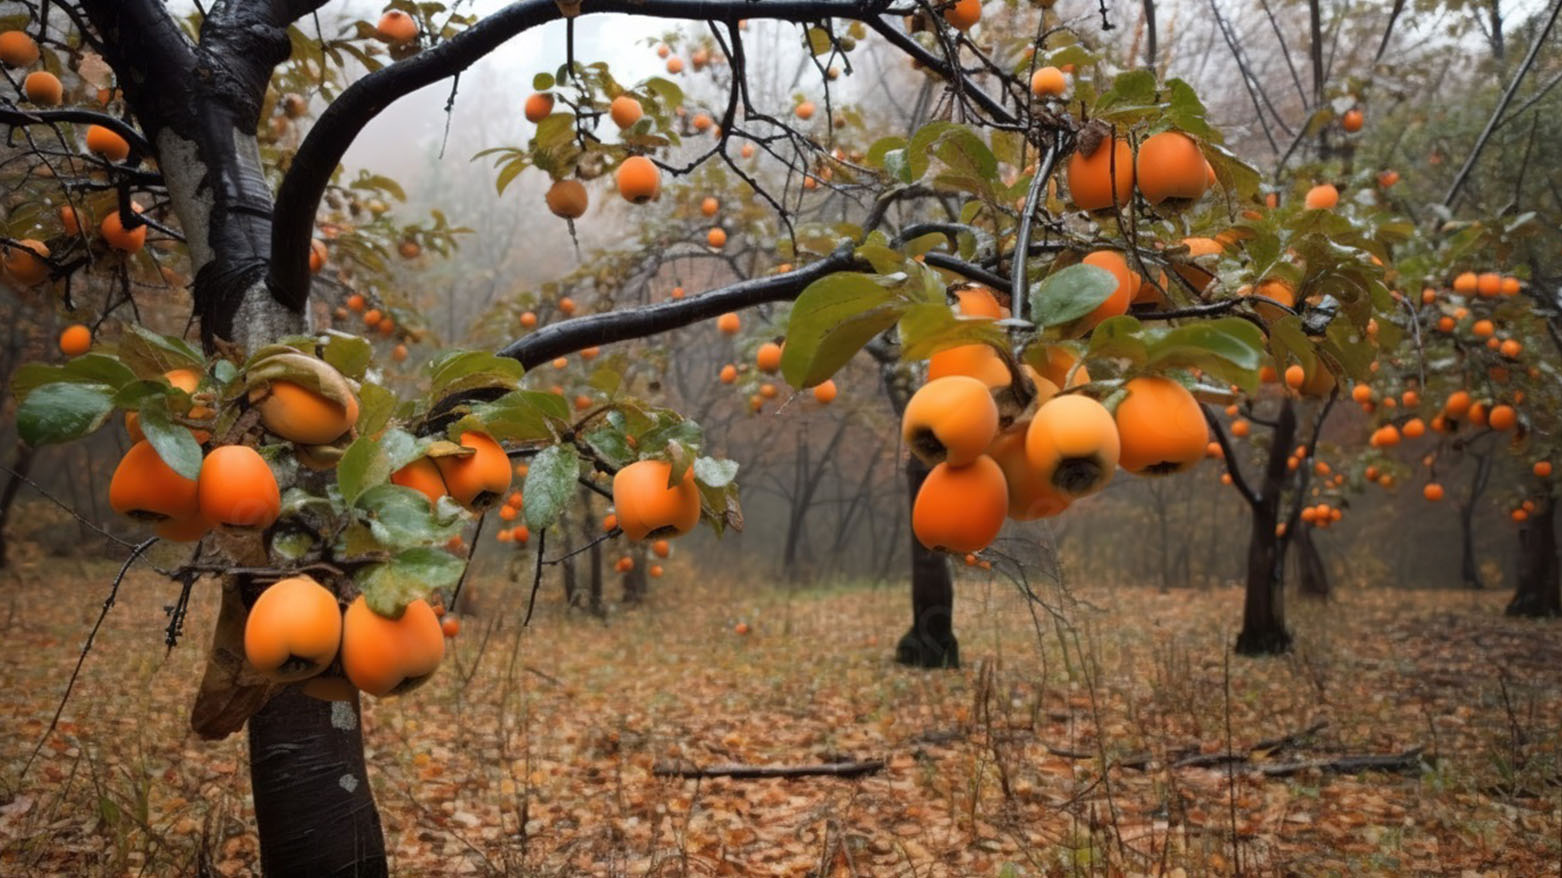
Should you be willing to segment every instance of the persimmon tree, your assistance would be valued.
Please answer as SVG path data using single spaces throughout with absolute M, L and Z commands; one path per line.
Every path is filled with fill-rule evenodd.
M 522 0 L 480 19 L 453 14 L 439 3 L 390 2 L 384 18 L 313 38 L 296 24 L 327 5 L 320 0 L 218 4 L 181 22 L 156 0 L 84 0 L 31 5 L 6 38 L 8 67 L 60 70 L 71 105 L 22 84 L 0 109 L 0 120 L 27 143 L 23 195 L 34 208 L 8 219 L 5 270 L 16 285 L 62 290 L 65 309 L 93 313 L 66 293 L 79 278 L 115 289 L 84 339 L 62 339 L 63 363 L 33 363 L 13 376 L 19 433 L 30 446 L 74 440 L 118 421 L 136 441 L 108 485 L 112 506 L 154 524 L 158 535 L 131 546 L 128 567 L 157 539 L 195 543 L 188 561 L 170 571 L 186 598 L 200 576 L 218 576 L 223 600 L 191 724 L 209 738 L 249 728 L 252 784 L 267 874 L 384 874 L 384 844 L 363 761 L 359 698 L 404 693 L 433 674 L 443 652 L 438 610 L 457 606 L 475 521 L 501 503 L 524 523 L 539 578 L 552 533 L 582 489 L 614 499 L 614 532 L 634 541 L 741 526 L 736 464 L 708 455 L 700 424 L 661 403 L 645 374 L 601 364 L 588 373 L 596 395 L 576 408 L 535 370 L 709 320 L 731 327 L 743 311 L 774 305 L 785 340 L 778 369 L 792 389 L 813 391 L 866 350 L 901 416 L 912 502 L 914 620 L 901 660 L 931 667 L 957 663 L 948 552 L 1018 570 L 1019 561 L 987 549 L 1006 522 L 1052 516 L 1105 487 L 1120 465 L 1143 477 L 1173 475 L 1202 459 L 1209 438 L 1198 400 L 1222 404 L 1258 392 L 1265 357 L 1318 383 L 1365 377 L 1378 347 L 1367 327 L 1394 304 L 1382 279 L 1393 230 L 1356 211 L 1303 199 L 1299 183 L 1277 209 L 1265 208 L 1258 173 L 1227 150 L 1191 86 L 1108 65 L 1048 9 L 882 0 Z M 550 175 L 552 212 L 576 219 L 603 177 L 646 212 L 668 179 L 724 164 L 771 217 L 765 242 L 787 264 L 666 301 L 617 303 L 576 315 L 551 296 L 557 314 L 491 350 L 447 350 L 429 359 L 415 383 L 388 371 L 420 337 L 419 317 L 384 281 L 387 259 L 448 249 L 460 233 L 436 214 L 426 225 L 394 225 L 395 183 L 371 174 L 344 180 L 341 159 L 365 126 L 398 98 L 461 73 L 523 31 L 549 25 L 569 42 L 580 19 L 609 12 L 708 25 L 704 61 L 727 68 L 725 103 L 690 132 L 678 120 L 681 89 L 665 77 L 620 84 L 607 64 L 578 59 L 538 76 L 524 112 L 537 126 L 529 143 L 492 153 L 499 182 L 527 172 Z M 834 106 L 829 74 L 871 39 L 906 58 L 939 89 L 939 118 L 851 153 L 828 145 L 852 109 Z M 820 73 L 818 90 L 787 108 L 757 105 L 750 91 L 742 21 L 760 17 L 789 22 Z M 160 251 L 185 260 L 198 343 L 141 319 L 132 272 L 156 270 Z M 792 203 L 835 196 L 861 199 L 861 215 L 800 222 Z M 775 192 L 737 163 L 752 148 L 792 172 Z M 704 236 L 711 252 L 734 245 L 719 221 Z M 85 215 L 70 201 L 81 192 L 100 193 Z M 525 468 L 519 502 L 509 502 L 516 464 Z

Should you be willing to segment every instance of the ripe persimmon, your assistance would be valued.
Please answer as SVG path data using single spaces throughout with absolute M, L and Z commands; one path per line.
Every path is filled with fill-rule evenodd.
M 1032 467 L 1063 496 L 1073 499 L 1097 492 L 1111 480 L 1120 456 L 1121 442 L 1113 417 L 1098 401 L 1079 394 L 1056 396 L 1038 408 L 1026 435 L 1026 453 Z
M 1208 428 L 1201 408 L 1191 393 L 1181 383 L 1157 375 L 1132 378 L 1125 386 L 1128 395 L 1118 404 L 1114 418 L 1120 441 L 1119 465 L 1131 472 L 1142 475 L 1163 475 L 1179 472 L 1196 464 L 1204 457 L 1209 438 Z
M 121 459 L 111 478 L 109 489 L 110 506 L 117 513 L 146 521 L 161 521 L 169 519 L 186 519 L 200 512 L 197 481 L 183 477 L 166 464 L 149 442 L 143 440 L 134 444 Z
M 794 110 L 794 114 L 798 119 L 806 121 L 813 117 L 815 110 L 814 102 L 805 100 L 797 104 Z
M 588 194 L 583 184 L 576 180 L 559 180 L 554 182 L 545 195 L 545 201 L 549 209 L 555 216 L 571 220 L 584 216 L 588 205 Z
M 525 101 L 523 111 L 526 119 L 533 123 L 537 123 L 548 117 L 552 112 L 555 102 L 554 96 L 548 93 L 532 93 Z
M 245 655 L 250 664 L 268 678 L 280 682 L 295 682 L 316 675 L 325 669 L 337 655 L 342 635 L 342 612 L 335 595 L 310 576 L 300 575 L 277 581 L 265 589 L 250 608 L 245 624 L 244 637 Z
M 671 549 L 669 541 L 665 539 L 656 539 L 651 546 L 651 550 L 657 557 L 665 559 L 669 557 Z
M 1081 263 L 1104 269 L 1111 273 L 1116 282 L 1116 286 L 1106 299 L 1088 314 L 1076 321 L 1072 328 L 1074 334 L 1083 334 L 1111 317 L 1125 314 L 1138 290 L 1141 280 L 1140 276 L 1130 269 L 1122 253 L 1110 250 L 1097 250 L 1087 255 Z
M 1030 520 L 1055 516 L 1068 508 L 1069 500 L 1058 493 L 1046 479 L 1030 465 L 1025 449 L 1026 438 L 1030 422 L 1022 421 L 1001 432 L 988 449 L 987 454 L 1000 467 L 1006 482 L 1008 502 L 1008 516 L 1017 520 Z
M 980 551 L 988 546 L 1000 531 L 1009 508 L 1008 490 L 1003 470 L 991 457 L 981 454 L 964 467 L 941 463 L 933 467 L 922 483 L 913 504 L 912 517 L 913 530 L 919 542 L 929 549 L 960 553 Z
M 721 369 L 719 373 L 719 380 L 725 384 L 731 384 L 735 382 L 738 373 L 734 364 L 726 364 Z
M 203 460 L 198 480 L 198 494 L 201 513 L 214 524 L 262 528 L 269 527 L 280 514 L 281 501 L 278 483 L 268 464 L 254 448 L 242 445 L 227 445 L 212 450 Z
M 405 44 L 417 38 L 419 34 L 419 25 L 412 16 L 402 10 L 390 10 L 383 15 L 376 28 L 376 37 L 383 42 L 391 44 Z
M 944 8 L 944 17 L 950 26 L 962 31 L 968 30 L 977 24 L 980 19 L 982 10 L 982 0 L 954 0 Z
M 727 241 L 727 233 L 722 227 L 716 226 L 708 230 L 707 235 L 707 242 L 709 246 L 715 249 L 719 249 L 723 247 Z
M 669 74 L 678 74 L 682 72 L 684 68 L 684 63 L 681 58 L 674 56 L 667 59 L 665 68 Z
M 68 236 L 75 236 L 79 235 L 83 226 L 83 214 L 73 205 L 62 205 L 59 210 L 59 215 L 63 232 Z
M 500 444 L 485 433 L 467 430 L 460 435 L 459 445 L 475 450 L 473 454 L 464 456 L 452 455 L 433 458 L 447 491 L 458 502 L 470 509 L 479 510 L 486 509 L 502 500 L 511 485 L 511 469 L 508 456 Z
M 1105 210 L 1125 204 L 1130 199 L 1134 184 L 1133 150 L 1126 140 L 1115 139 L 1110 143 L 1103 137 L 1099 146 L 1088 155 L 1081 151 L 1076 151 L 1069 157 L 1065 173 L 1068 190 L 1075 205 L 1079 210 L 1092 211 Z
M 1178 131 L 1166 131 L 1151 136 L 1140 144 L 1136 158 L 1135 179 L 1140 192 L 1151 205 L 1163 205 L 1175 209 L 1188 206 L 1202 198 L 1209 185 L 1205 161 L 1197 143 L 1190 137 Z
M 91 125 L 87 131 L 85 141 L 87 150 L 112 163 L 124 161 L 130 154 L 130 143 L 115 131 L 100 125 Z
M 737 333 L 740 328 L 740 320 L 738 315 L 734 312 L 728 312 L 719 316 L 717 320 L 717 326 L 718 330 L 725 334 L 732 335 Z
M 902 436 L 910 451 L 930 466 L 946 461 L 955 466 L 965 466 L 983 454 L 995 438 L 999 424 L 999 412 L 987 385 L 973 377 L 956 375 L 937 378 L 920 387 L 905 406 L 902 419 Z
M 616 185 L 621 196 L 633 203 L 643 204 L 657 197 L 660 191 L 660 171 L 650 159 L 644 156 L 637 155 L 626 158 L 615 171 Z
M 1364 125 L 1364 115 L 1363 111 L 1357 108 L 1353 108 L 1344 113 L 1342 119 L 1342 128 L 1349 133 L 1355 133 L 1361 131 Z
M 812 388 L 812 393 L 817 402 L 824 404 L 828 404 L 834 401 L 838 393 L 837 387 L 833 379 L 828 379 Z
M 259 410 L 261 423 L 270 432 L 289 441 L 306 445 L 329 444 L 351 429 L 358 419 L 359 406 L 355 397 L 344 388 L 346 403 L 340 402 L 292 381 L 277 380 L 251 390 L 249 402 Z
M 64 93 L 63 86 L 60 80 L 52 73 L 40 70 L 30 73 L 23 81 L 23 92 L 29 102 L 42 107 L 54 107 L 62 104 Z
M 342 667 L 349 681 L 361 691 L 380 697 L 406 692 L 422 683 L 436 671 L 444 656 L 445 646 L 441 624 L 428 603 L 420 598 L 408 603 L 400 617 L 393 619 L 380 615 L 368 606 L 366 599 L 360 595 L 348 607 L 343 618 L 340 654 Z
M 1055 97 L 1062 96 L 1067 88 L 1067 78 L 1057 67 L 1045 66 L 1036 70 L 1032 75 L 1030 82 L 1030 89 L 1032 94 L 1037 97 Z
M 432 505 L 446 494 L 446 487 L 438 467 L 432 458 L 424 457 L 415 460 L 390 475 L 391 483 L 415 490 L 422 493 Z
M 989 345 L 978 343 L 956 346 L 938 351 L 930 356 L 927 377 L 929 382 L 950 376 L 965 376 L 977 379 L 989 387 L 999 387 L 1011 383 L 1010 371 L 996 352 Z
M 328 257 L 328 252 L 326 244 L 318 238 L 311 239 L 309 255 L 309 269 L 312 274 L 316 274 L 323 268 Z
M 137 253 L 144 247 L 148 232 L 148 226 L 143 223 L 133 228 L 126 228 L 119 210 L 107 214 L 100 225 L 100 232 L 105 241 L 111 248 L 129 254 Z M 132 204 L 133 212 L 139 214 L 143 209 L 138 205 Z
M 461 628 L 461 622 L 459 618 L 453 615 L 442 618 L 440 623 L 443 635 L 447 638 L 453 638 L 459 635 Z
M 626 129 L 637 123 L 643 117 L 643 108 L 638 99 L 628 94 L 622 94 L 612 100 L 609 109 L 609 115 L 613 122 L 621 129 Z
M 1066 380 L 1070 388 L 1089 383 L 1091 379 L 1087 368 L 1081 365 L 1076 369 L 1079 358 L 1073 349 L 1065 345 L 1048 345 L 1044 351 L 1044 362 L 1036 368 L 1039 374 L 1058 388 L 1064 388 Z
M 20 30 L 11 30 L 0 33 L 0 63 L 11 68 L 25 68 L 37 62 L 40 56 L 40 50 L 36 41 L 28 34 Z
M 1487 424 L 1491 429 L 1499 431 L 1506 431 L 1514 428 L 1517 423 L 1516 411 L 1512 406 L 1505 404 L 1499 404 L 1492 407 L 1487 416 Z
M 669 484 L 673 470 L 668 462 L 657 460 L 641 460 L 620 469 L 613 479 L 613 502 L 619 525 L 629 539 L 640 540 L 649 537 L 675 537 L 691 531 L 698 522 L 700 514 L 700 494 L 692 476 L 686 471 L 675 484 Z
M 781 345 L 774 342 L 766 342 L 759 347 L 756 356 L 756 365 L 762 371 L 768 373 L 775 373 L 780 367 L 783 351 Z
M 79 356 L 90 350 L 92 339 L 92 334 L 89 328 L 82 324 L 73 324 L 63 329 L 57 342 L 62 353 L 69 357 Z
M 1309 210 L 1332 209 L 1338 205 L 1339 193 L 1335 185 L 1325 183 L 1313 187 L 1307 192 L 1304 201 L 1305 208 Z
M 1204 266 L 1190 261 L 1186 263 L 1175 263 L 1172 268 L 1199 292 L 1203 292 L 1215 278 L 1215 274 Z M 1217 256 L 1224 249 L 1220 243 L 1214 239 L 1205 237 L 1189 237 L 1183 239 L 1182 243 L 1189 248 L 1188 260 Z M 1205 264 L 1215 264 L 1215 259 L 1204 259 Z

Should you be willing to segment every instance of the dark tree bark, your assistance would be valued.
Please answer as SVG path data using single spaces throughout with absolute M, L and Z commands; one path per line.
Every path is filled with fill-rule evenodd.
M 1296 437 L 1296 418 L 1294 403 L 1287 397 L 1278 412 L 1259 495 L 1251 505 L 1252 519 L 1247 565 L 1242 628 L 1234 647 L 1238 654 L 1251 656 L 1280 654 L 1289 650 L 1292 639 L 1285 622 L 1283 594 L 1284 551 L 1286 544 L 1276 532 L 1287 473 L 1287 461 Z
M 559 530 L 562 531 L 564 561 L 560 564 L 562 583 L 566 607 L 573 608 L 577 605 L 577 583 L 574 550 L 574 534 L 566 517 L 560 524 Z
M 26 477 L 30 470 L 35 454 L 34 450 L 18 442 L 16 456 L 11 465 L 11 470 L 3 490 L 0 494 L 0 570 L 7 565 L 9 543 L 5 535 L 5 528 L 12 508 Z
M 1471 480 L 1469 491 L 1458 507 L 1461 541 L 1460 577 L 1463 587 L 1471 589 L 1482 589 L 1483 584 L 1477 563 L 1474 536 L 1474 521 L 1477 504 L 1487 487 L 1492 466 L 1493 455 L 1491 449 L 1487 448 L 1481 453 L 1476 454 L 1476 468 Z
M 1298 561 L 1298 585 L 1300 594 L 1309 598 L 1325 600 L 1331 596 L 1331 587 L 1326 568 L 1316 544 L 1313 539 L 1313 528 L 1305 523 L 1297 528 L 1294 537 Z
M 1156 7 L 1155 0 L 1143 0 L 1143 8 L 1147 39 L 1145 61 L 1145 67 L 1152 73 L 1157 72 L 1158 44 Z
M 953 599 L 953 585 L 947 558 L 943 553 L 925 549 L 912 532 L 910 537 L 912 564 L 912 622 L 910 628 L 897 644 L 896 661 L 901 664 L 922 668 L 957 668 L 959 664 L 958 643 L 952 629 Z M 909 501 L 913 502 L 930 470 L 919 458 L 911 456 L 906 467 Z
M 637 605 L 643 602 L 648 590 L 647 564 L 648 560 L 644 543 L 636 543 L 629 553 L 635 562 L 633 568 L 623 574 L 622 581 L 622 602 L 626 605 Z
M 1555 499 L 1548 486 L 1547 493 L 1537 501 L 1536 511 L 1520 526 L 1518 538 L 1519 544 L 1518 580 L 1515 593 L 1506 609 L 1507 615 L 1540 618 L 1562 616 L 1562 582 L 1559 578 L 1558 550 L 1555 529 Z
M 383 834 L 364 766 L 361 718 L 357 703 L 320 701 L 287 687 L 249 720 L 251 776 L 264 875 L 268 878 L 373 878 L 388 875 Z

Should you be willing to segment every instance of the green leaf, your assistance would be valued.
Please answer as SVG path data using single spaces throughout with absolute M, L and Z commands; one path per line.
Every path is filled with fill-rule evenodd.
M 903 308 L 894 292 L 885 285 L 886 278 L 861 273 L 839 272 L 814 281 L 798 297 L 790 313 L 782 362 L 783 376 L 795 387 L 812 387 L 829 378 L 876 335 L 893 325 L 900 318 Z
M 459 580 L 466 565 L 465 561 L 439 549 L 427 547 L 416 547 L 399 552 L 388 562 L 367 567 L 354 576 L 368 606 L 378 614 L 391 618 L 399 618 L 408 604 L 415 600 L 425 598 L 436 589 L 454 586 Z
M 1031 287 L 1031 317 L 1039 326 L 1048 327 L 1066 324 L 1089 314 L 1109 298 L 1117 286 L 1117 279 L 1107 270 L 1093 265 L 1077 264 L 1052 273 Z
M 182 339 L 154 333 L 134 323 L 129 323 L 118 347 L 118 358 L 138 375 L 146 376 L 159 375 L 174 369 L 185 368 L 200 368 L 205 360 L 198 351 Z
M 356 380 L 361 380 L 365 374 L 373 356 L 372 346 L 368 340 L 330 329 L 327 333 L 327 340 L 323 352 L 323 359 L 347 377 Z
M 167 395 L 147 398 L 139 410 L 139 422 L 142 432 L 164 462 L 177 473 L 185 478 L 193 480 L 199 477 L 202 460 L 201 448 L 188 428 L 174 422 L 169 411 Z
M 455 438 L 462 432 L 475 429 L 486 432 L 497 440 L 530 441 L 555 438 L 557 430 L 567 423 L 568 415 L 567 403 L 556 394 L 519 389 L 491 402 L 474 404 L 467 414 L 454 423 L 448 433 Z
M 1107 92 L 1101 95 L 1096 104 L 1096 115 L 1101 115 L 1110 110 L 1147 107 L 1156 104 L 1156 76 L 1147 70 L 1135 69 L 1117 75 Z
M 535 73 L 532 83 L 533 90 L 540 92 L 546 91 L 553 88 L 555 82 L 554 78 L 551 74 L 544 72 Z
M 929 303 L 909 306 L 899 321 L 899 332 L 901 340 L 901 358 L 908 361 L 924 359 L 941 350 L 960 345 L 983 344 L 997 348 L 1007 346 L 1006 334 L 995 320 L 958 317 L 947 305 Z
M 473 389 L 491 387 L 516 388 L 525 371 L 519 362 L 484 351 L 458 351 L 441 357 L 430 364 L 431 394 L 436 399 Z
M 815 56 L 826 54 L 832 50 L 832 41 L 830 35 L 824 28 L 815 26 L 808 29 L 807 37 L 811 54 Z
M 534 531 L 539 531 L 555 523 L 560 517 L 574 490 L 579 471 L 580 459 L 573 447 L 561 444 L 550 446 L 535 456 L 529 466 L 523 489 L 526 500 L 524 511 L 527 525 Z
M 619 429 L 609 426 L 603 426 L 590 431 L 583 437 L 593 450 L 612 465 L 620 468 L 634 461 L 637 457 L 637 452 L 629 446 L 626 435 Z
M 30 392 L 17 409 L 16 420 L 19 437 L 31 447 L 77 439 L 101 427 L 113 410 L 112 398 L 113 389 L 106 385 L 57 382 L 43 385 Z
M 351 505 L 371 486 L 383 483 L 388 479 L 392 471 L 390 464 L 379 443 L 367 434 L 360 434 L 345 451 L 337 465 L 337 483 L 344 502 Z
M 713 488 L 721 488 L 731 483 L 735 480 L 739 467 L 738 462 L 727 459 L 717 459 L 703 456 L 695 459 L 693 466 L 694 474 L 699 484 Z
M 1121 315 L 1104 320 L 1090 334 L 1087 359 L 1107 358 L 1124 359 L 1137 366 L 1145 363 L 1149 357 L 1149 351 L 1142 334 L 1142 326 L 1136 318 L 1128 315 Z
M 389 483 L 382 483 L 369 488 L 357 498 L 356 506 L 376 542 L 386 549 L 393 551 L 411 546 L 426 545 L 444 541 L 460 526 L 460 515 L 451 511 L 444 505 L 432 506 L 425 495 L 413 489 Z
M 374 435 L 384 428 L 389 422 L 396 408 L 398 400 L 394 393 L 376 384 L 366 382 L 361 385 L 358 396 L 359 404 L 359 416 L 356 427 L 360 435 Z
M 1199 368 L 1250 391 L 1257 387 L 1257 371 L 1263 359 L 1265 338 L 1262 331 L 1242 318 L 1228 317 L 1188 324 L 1166 331 L 1150 344 L 1148 368 L 1160 370 L 1175 367 Z

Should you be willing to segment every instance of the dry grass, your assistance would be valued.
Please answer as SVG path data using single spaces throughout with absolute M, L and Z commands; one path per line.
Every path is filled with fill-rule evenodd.
M 1346 875 L 1557 875 L 1562 846 L 1557 793 L 1562 653 L 1555 625 L 1503 619 L 1499 594 L 1354 591 L 1327 607 L 1293 607 L 1299 647 L 1292 657 L 1262 662 L 1226 657 L 1241 596 L 1236 591 L 1157 593 L 1139 589 L 1086 589 L 1046 597 L 1059 616 L 1033 610 L 1010 584 L 971 578 L 959 583 L 957 627 L 967 667 L 943 674 L 902 670 L 886 660 L 908 612 L 901 588 L 824 588 L 790 593 L 753 583 L 694 584 L 676 564 L 645 608 L 617 613 L 607 625 L 544 602 L 530 630 L 517 631 L 522 594 L 499 583 L 481 583 L 490 612 L 469 620 L 447 667 L 420 692 L 367 706 L 368 758 L 398 875 L 1229 875 Z M 208 745 L 186 732 L 186 713 L 216 595 L 200 587 L 185 644 L 165 657 L 160 635 L 175 588 L 143 572 L 129 578 L 60 727 L 24 780 L 19 770 L 47 722 L 112 572 L 103 566 L 56 572 L 45 580 L 37 567 L 10 578 L 0 662 L 0 873 L 33 875 L 191 875 L 204 859 L 222 874 L 249 874 L 257 865 L 242 737 Z M 797 763 L 849 757 L 886 757 L 888 769 L 864 780 L 683 781 L 652 778 L 654 761 Z M 1265 778 L 1250 766 L 1348 753 L 1397 753 L 1419 745 L 1439 757 L 1421 772 Z M 1251 758 L 1241 769 L 1167 767 L 1184 755 L 1227 750 Z M 1250 753 L 1252 745 L 1326 720 L 1328 726 L 1290 752 Z

